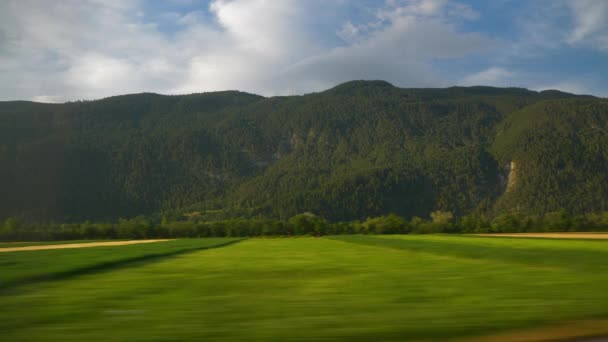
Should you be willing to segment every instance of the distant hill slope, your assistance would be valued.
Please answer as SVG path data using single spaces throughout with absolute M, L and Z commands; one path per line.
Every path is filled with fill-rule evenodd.
M 112 219 L 162 211 L 199 212 L 210 217 L 257 216 L 284 218 L 309 210 L 334 220 L 348 220 L 392 212 L 407 216 L 427 216 L 432 210 L 449 210 L 461 215 L 478 210 L 490 213 L 515 210 L 536 214 L 559 209 L 582 212 L 608 209 L 608 152 L 608 100 L 553 91 L 537 92 L 517 88 L 457 87 L 442 89 L 401 89 L 382 81 L 352 81 L 322 92 L 299 96 L 269 98 L 233 91 L 176 96 L 141 94 L 118 96 L 100 100 L 60 104 L 43 104 L 27 102 L 0 102 L 0 217 L 19 216 L 34 220 L 61 220 Z M 510 162 L 517 164 L 515 184 L 506 191 Z
M 492 148 L 501 164 L 511 161 L 516 164 L 517 176 L 511 190 L 501 198 L 497 207 L 501 209 L 516 209 L 524 213 L 532 214 L 558 210 L 562 208 L 577 213 L 600 210 L 605 210 L 608 206 L 608 100 L 574 98 L 560 100 L 542 101 L 511 114 L 498 126 L 496 138 Z

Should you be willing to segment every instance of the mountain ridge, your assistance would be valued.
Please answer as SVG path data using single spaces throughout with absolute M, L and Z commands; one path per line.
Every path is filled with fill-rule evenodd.
M 35 220 L 62 220 L 111 219 L 163 212 L 201 212 L 210 218 L 235 216 L 287 218 L 301 212 L 311 211 L 333 220 L 357 219 L 394 212 L 405 217 L 424 216 L 435 210 L 451 211 L 460 216 L 480 211 L 490 215 L 518 210 L 532 215 L 562 209 L 576 213 L 608 209 L 606 181 L 600 178 L 608 169 L 604 148 L 608 111 L 606 99 L 551 91 L 532 91 L 521 88 L 469 87 L 431 88 L 400 88 L 384 81 L 351 81 L 318 93 L 295 96 L 265 97 L 240 91 L 225 91 L 184 95 L 130 94 L 89 101 L 48 104 L 18 101 L 0 103 L 0 186 L 5 190 L 0 196 L 0 217 L 17 216 Z M 519 180 L 507 197 L 500 179 L 505 179 L 505 165 L 517 159 Z M 558 157 L 540 162 L 527 161 L 528 155 L 544 156 L 549 152 Z M 598 129 L 576 131 L 584 126 Z M 574 159 L 581 169 L 573 168 Z
M 73 100 L 62 102 L 44 102 L 29 100 L 0 100 L 0 104 L 5 103 L 31 103 L 55 105 L 62 104 L 76 103 L 100 101 L 115 98 L 154 95 L 152 96 L 171 97 L 191 97 L 212 94 L 239 94 L 256 96 L 262 99 L 294 97 L 318 94 L 356 86 L 367 88 L 374 86 L 380 88 L 392 88 L 402 90 L 416 91 L 451 90 L 476 90 L 480 92 L 484 91 L 488 92 L 501 91 L 507 90 L 511 92 L 532 93 L 557 97 L 570 97 L 575 96 L 602 99 L 602 97 L 586 94 L 576 94 L 570 93 L 556 89 L 546 89 L 537 91 L 521 87 L 500 87 L 480 85 L 464 86 L 457 85 L 445 87 L 417 87 L 413 88 L 396 86 L 384 80 L 353 80 L 339 84 L 335 86 L 319 92 L 312 92 L 300 94 L 267 96 L 262 95 L 252 92 L 237 90 L 223 90 L 178 94 L 165 94 L 147 91 L 136 93 L 118 94 L 96 99 L 89 99 Z

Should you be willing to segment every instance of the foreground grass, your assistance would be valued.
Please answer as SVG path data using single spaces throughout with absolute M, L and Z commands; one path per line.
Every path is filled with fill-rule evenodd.
M 226 244 L 238 240 L 227 238 L 213 238 L 211 239 L 189 239 L 124 246 L 110 246 L 75 249 L 28 251 L 23 251 L 0 253 L 0 291 L 22 285 L 54 279 L 67 278 L 83 274 L 116 269 L 136 263 L 143 263 L 156 261 L 173 255 Z
M 178 254 L 127 267 L 75 274 L 50 281 L 24 283 L 0 294 L 0 328 L 2 339 L 35 341 L 178 340 L 390 340 L 424 339 L 443 340 L 447 338 L 480 335 L 498 331 L 531 327 L 553 322 L 608 316 L 608 244 L 603 241 L 572 241 L 436 236 L 342 236 L 329 238 L 251 239 L 223 247 Z M 50 251 L 32 252 L 30 266 L 35 268 L 36 254 Z M 55 250 L 54 258 L 75 250 Z M 116 254 L 136 246 L 115 247 Z M 11 253 L 15 262 L 22 262 L 18 253 Z M 184 240 L 194 244 L 209 240 Z M 162 244 L 152 244 L 139 247 L 158 247 Z

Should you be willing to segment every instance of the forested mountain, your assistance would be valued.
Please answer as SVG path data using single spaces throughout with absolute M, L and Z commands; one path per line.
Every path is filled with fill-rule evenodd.
M 506 211 L 537 214 L 564 209 L 573 213 L 608 210 L 608 100 L 553 91 L 536 92 L 518 88 L 456 87 L 441 89 L 401 89 L 382 81 L 352 81 L 320 93 L 297 96 L 267 98 L 235 91 L 173 96 L 146 93 L 113 97 L 100 100 L 57 104 L 0 101 L 0 219 L 13 216 L 28 220 L 51 221 L 103 220 L 166 212 L 216 219 L 231 217 L 264 217 L 286 219 L 298 213 L 313 212 L 331 220 L 351 220 L 390 213 L 426 217 L 435 210 L 453 211 L 457 216 L 479 211 L 492 216 Z

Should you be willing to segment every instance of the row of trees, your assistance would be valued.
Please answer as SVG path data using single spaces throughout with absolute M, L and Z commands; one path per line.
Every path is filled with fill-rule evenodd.
M 583 231 L 608 231 L 608 212 L 571 216 L 566 211 L 552 212 L 542 216 L 525 216 L 517 214 L 504 214 L 491 219 L 478 215 L 471 215 L 456 219 L 451 212 L 438 211 L 431 213 L 430 219 L 415 217 L 409 220 L 394 214 L 369 218 L 363 221 L 337 222 L 333 223 L 309 212 L 291 217 L 288 221 L 264 219 L 235 219 L 209 222 L 198 219 L 181 220 L 153 219 L 142 216 L 127 220 L 123 219 L 113 223 L 94 223 L 90 222 L 63 224 L 24 224 L 13 218 L 9 218 L 0 225 L 0 241 L 30 241 L 86 239 L 132 239 L 165 238 L 228 237 L 267 236 L 286 236 L 360 234 L 485 233 L 518 232 Z

